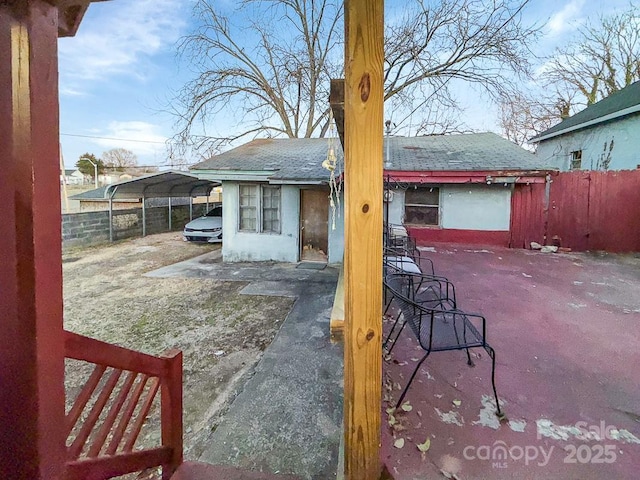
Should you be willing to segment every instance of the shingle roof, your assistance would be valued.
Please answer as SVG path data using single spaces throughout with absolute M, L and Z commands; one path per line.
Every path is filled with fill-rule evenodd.
M 393 137 L 384 141 L 389 141 L 390 162 L 386 164 L 386 142 L 384 152 L 386 170 L 420 171 L 529 170 L 547 169 L 536 156 L 507 140 L 493 133 L 477 133 L 442 136 L 408 137 Z M 283 180 L 328 180 L 328 172 L 321 165 L 327 156 L 328 139 L 264 139 L 253 141 L 207 160 L 192 167 L 194 172 L 206 170 L 221 171 L 257 171 L 270 173 L 269 178 Z M 338 141 L 334 141 L 338 153 L 342 158 L 342 151 Z
M 74 195 L 69 197 L 70 199 L 79 200 L 90 200 L 105 199 L 105 192 L 106 186 L 91 190 Z
M 533 154 L 494 133 L 481 133 L 418 137 L 390 137 L 390 165 L 385 165 L 385 169 L 389 170 L 412 171 L 451 171 L 506 170 L 531 170 L 548 169 L 549 167 Z
M 588 107 L 538 135 L 533 138 L 529 141 L 536 142 L 562 134 L 569 131 L 574 131 L 606 121 L 628 115 L 633 113 L 640 112 L 640 80 L 612 94 L 600 101 Z
M 322 167 L 322 162 L 327 158 L 328 144 L 328 138 L 296 138 L 294 139 L 257 139 L 204 161 L 192 167 L 191 170 L 227 170 L 272 172 L 273 178 L 295 180 L 320 180 L 328 178 L 328 171 Z M 338 139 L 333 140 L 336 150 L 336 154 L 342 156 L 342 151 Z

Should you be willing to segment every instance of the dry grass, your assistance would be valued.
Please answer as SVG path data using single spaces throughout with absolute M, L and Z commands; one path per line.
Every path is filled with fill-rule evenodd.
M 272 340 L 293 303 L 291 298 L 240 295 L 244 282 L 221 282 L 214 279 L 147 278 L 143 274 L 161 267 L 211 251 L 220 246 L 184 243 L 179 233 L 166 233 L 132 240 L 105 247 L 69 250 L 63 254 L 65 329 L 135 350 L 157 355 L 170 348 L 178 348 L 184 352 L 184 398 L 185 458 L 196 458 L 204 447 L 203 443 L 230 401 L 244 374 L 254 366 Z M 74 398 L 90 371 L 79 362 L 67 362 L 66 384 L 69 397 Z M 148 433 L 144 442 L 155 442 L 157 433 Z

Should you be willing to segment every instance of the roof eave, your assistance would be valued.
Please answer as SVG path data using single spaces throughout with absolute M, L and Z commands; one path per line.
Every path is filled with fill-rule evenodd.
M 88 8 L 90 3 L 101 2 L 110 0 L 48 0 L 50 3 L 58 8 L 58 37 L 70 37 L 75 36 L 77 32 L 84 15 Z
M 597 125 L 603 123 L 640 112 L 640 104 L 638 104 L 601 117 L 569 127 L 548 134 L 542 133 L 541 135 L 531 138 L 528 142 L 536 143 L 556 137 L 561 135 Z
M 225 170 L 190 170 L 201 179 L 221 181 L 268 181 L 270 176 L 274 175 L 277 172 L 272 170 L 271 171 Z

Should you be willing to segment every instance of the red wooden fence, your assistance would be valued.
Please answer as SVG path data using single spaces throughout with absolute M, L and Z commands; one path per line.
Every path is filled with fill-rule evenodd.
M 546 219 L 545 214 L 545 184 L 537 183 L 530 184 L 517 184 L 512 195 L 511 209 L 510 240 L 509 246 L 512 248 L 528 248 L 532 241 L 542 243 L 544 235 Z
M 515 248 L 528 247 L 531 241 L 549 244 L 558 244 L 578 251 L 593 250 L 602 250 L 612 252 L 640 252 L 640 170 L 603 172 L 599 171 L 575 171 L 552 174 L 547 209 L 544 185 L 517 185 L 512 198 L 511 239 L 510 245 Z

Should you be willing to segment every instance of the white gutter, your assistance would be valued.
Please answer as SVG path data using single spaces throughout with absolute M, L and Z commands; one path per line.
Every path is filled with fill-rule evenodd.
M 621 117 L 635 113 L 640 112 L 640 104 L 615 112 L 586 122 L 585 122 L 542 136 L 532 138 L 530 142 L 536 143 L 545 140 L 567 133 L 575 131 Z

